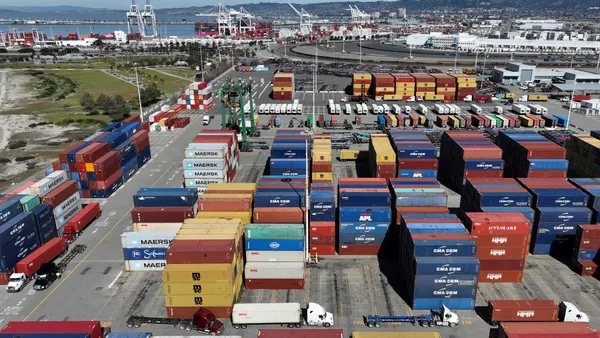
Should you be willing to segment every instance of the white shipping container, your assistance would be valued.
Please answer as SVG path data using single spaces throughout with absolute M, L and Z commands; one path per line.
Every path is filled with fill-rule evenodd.
M 303 251 L 246 251 L 246 261 L 249 262 L 303 262 L 305 258 Z
M 206 186 L 209 184 L 214 183 L 225 183 L 223 178 L 217 179 L 195 179 L 191 178 L 193 179 L 186 179 L 184 183 L 187 185 L 185 186 L 189 185 L 191 187 Z
M 125 261 L 125 271 L 162 271 L 166 265 L 166 260 L 136 260 L 134 261 Z
M 80 197 L 79 192 L 77 192 L 72 195 L 68 197 L 65 201 L 60 204 L 53 210 L 54 216 L 56 218 L 57 218 L 70 208 L 77 203 L 81 204 L 80 203 Z
M 168 248 L 171 242 L 176 236 L 176 232 L 126 232 L 121 235 L 122 248 Z
M 281 323 L 301 323 L 301 308 L 299 303 L 237 303 L 233 305 L 232 316 L 232 324 L 238 325 L 241 324 L 258 324 Z
M 132 226 L 134 231 L 139 232 L 178 232 L 184 223 L 133 223 Z
M 39 181 L 35 183 L 30 187 L 30 191 L 34 194 L 36 194 L 42 197 L 49 193 L 60 185 L 68 180 L 68 176 L 65 170 L 59 170 L 52 173 L 46 177 Z
M 183 159 L 183 168 L 186 169 L 222 169 L 227 167 L 227 162 L 223 159 Z
M 62 234 L 61 229 L 66 225 L 69 220 L 75 216 L 78 212 L 82 210 L 82 206 L 81 203 L 76 203 L 75 205 L 63 212 L 63 214 L 58 217 L 55 218 L 57 229 L 59 229 L 59 233 Z
M 245 267 L 245 279 L 300 279 L 304 278 L 305 268 L 304 262 L 248 262 Z
M 185 151 L 185 158 L 223 158 L 229 155 L 228 147 L 226 143 L 218 144 L 210 143 L 212 144 L 190 143 L 188 147 Z
M 227 169 L 204 170 L 202 169 L 197 169 L 193 170 L 184 170 L 184 176 L 186 179 L 191 178 L 226 178 L 227 176 Z

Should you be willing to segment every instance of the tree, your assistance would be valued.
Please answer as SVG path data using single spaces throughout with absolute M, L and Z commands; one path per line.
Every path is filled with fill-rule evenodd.
M 142 106 L 147 106 L 152 104 L 158 101 L 160 98 L 162 94 L 156 82 L 153 82 L 140 91 Z
M 100 94 L 96 101 L 96 106 L 97 108 L 105 113 L 109 110 L 110 110 L 113 103 L 111 97 L 108 96 L 102 93 L 103 94 Z
M 129 116 L 130 111 L 130 107 L 121 95 L 117 95 L 111 98 L 111 103 L 109 109 L 104 113 L 109 116 L 110 116 L 112 121 L 120 121 Z
M 92 113 L 96 111 L 96 104 L 94 98 L 90 93 L 86 92 L 81 96 L 80 101 L 79 101 L 84 110 L 90 113 Z

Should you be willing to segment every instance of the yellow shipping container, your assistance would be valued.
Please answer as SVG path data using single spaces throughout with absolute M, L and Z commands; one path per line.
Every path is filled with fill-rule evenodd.
M 533 120 L 529 118 L 526 116 L 519 116 L 519 118 L 521 121 L 521 125 L 524 126 L 529 127 L 533 127 Z
M 431 92 L 422 92 L 416 91 L 415 94 L 415 96 L 424 96 L 428 94 L 429 93 L 433 93 Z
M 175 239 L 180 240 L 234 240 L 235 245 L 239 247 L 241 240 L 241 235 L 237 234 L 229 233 L 214 234 L 192 233 L 184 233 L 176 235 Z
M 460 122 L 456 117 L 452 116 L 448 116 L 448 125 L 452 127 L 456 127 L 460 126 Z
M 221 212 L 203 211 L 199 211 L 195 218 L 201 219 L 204 218 L 240 218 L 244 225 L 250 223 L 252 216 L 252 212 Z
M 312 179 L 315 180 L 332 180 L 332 173 L 330 172 L 313 172 L 312 175 Z
M 291 92 L 293 91 L 293 87 L 273 87 L 273 91 L 278 92 Z
M 387 101 L 394 100 L 401 100 L 401 95 L 391 95 L 388 94 L 384 95 L 383 99 Z
M 396 82 L 395 86 L 397 89 L 400 88 L 415 88 L 416 84 L 413 82 Z
M 199 307 L 203 306 L 210 307 L 226 307 L 231 306 L 238 299 L 233 295 L 175 295 L 171 296 L 165 296 L 166 307 Z
M 321 144 L 331 144 L 331 138 L 323 138 L 321 139 L 314 139 L 313 142 L 314 145 Z
M 361 90 L 363 87 L 364 85 L 365 90 L 367 90 L 371 87 L 370 86 L 369 84 L 353 84 L 353 90 Z
M 371 332 L 373 331 L 367 332 L 361 332 L 353 331 L 352 334 L 352 338 L 441 338 L 441 334 L 438 332 Z
M 241 280 L 243 279 L 242 274 L 238 274 L 235 281 L 233 279 L 229 282 L 202 282 L 180 283 L 164 283 L 163 286 L 164 293 L 166 296 L 171 295 L 232 295 L 236 294 L 238 290 L 236 290 L 237 285 L 241 284 Z
M 514 93 L 506 93 L 505 96 L 505 98 L 514 98 L 512 99 L 516 98 L 516 94 Z
M 86 172 L 94 172 L 94 167 L 93 163 L 85 163 L 85 166 Z
M 340 160 L 355 160 L 358 158 L 360 151 L 361 150 L 355 150 L 344 149 L 340 150 Z
M 436 90 L 437 93 L 454 93 L 456 92 L 456 88 L 450 87 L 442 87 L 444 88 L 437 87 Z
M 396 116 L 391 115 L 390 118 L 390 120 L 392 127 L 397 127 L 398 125 L 398 120 L 394 117 Z
M 256 189 L 256 183 L 211 183 L 207 185 L 207 190 L 213 189 L 216 190 L 254 190 Z
M 419 115 L 419 125 L 424 125 L 427 120 L 427 118 L 425 116 Z
M 477 85 L 476 82 L 466 82 L 462 83 L 458 83 L 457 87 L 460 89 L 465 88 L 476 88 Z
M 434 82 L 418 82 L 416 85 L 417 91 L 418 89 L 419 88 L 429 88 L 436 87 L 436 83 Z
M 415 94 L 415 92 L 413 91 L 403 91 L 401 92 L 397 92 L 396 94 L 398 98 L 398 100 L 400 100 L 405 96 L 414 96 Z
M 383 92 L 394 93 L 395 89 L 395 87 L 375 87 L 375 89 L 373 89 L 377 92 Z
M 294 73 L 278 73 L 273 76 L 276 78 L 292 78 L 294 77 Z
M 440 95 L 437 94 L 433 95 L 427 95 L 423 98 L 427 101 L 440 101 L 444 100 L 444 95 Z
M 332 160 L 332 153 L 326 153 L 322 152 L 316 153 L 313 152 L 313 161 L 320 162 L 331 162 Z
M 167 264 L 163 270 L 163 283 L 178 283 L 201 282 L 230 282 L 234 277 L 234 273 L 239 260 L 237 262 L 224 264 Z M 241 270 L 236 272 L 241 275 Z
M 187 224 L 183 224 L 180 230 L 185 229 L 236 229 L 241 230 L 241 225 L 239 224 L 228 223 L 214 224 L 201 224 L 189 223 Z M 181 232 L 181 234 L 186 234 L 183 232 Z
M 369 73 L 353 73 L 353 79 L 363 80 L 366 79 L 371 79 L 372 77 L 373 76 Z

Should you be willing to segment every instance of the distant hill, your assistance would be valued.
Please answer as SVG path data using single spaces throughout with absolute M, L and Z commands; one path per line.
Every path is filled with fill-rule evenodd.
M 116 9 L 96 8 L 77 6 L 64 5 L 52 6 L 6 6 L 0 5 L 0 10 L 4 11 L 25 12 L 112 12 L 117 11 Z

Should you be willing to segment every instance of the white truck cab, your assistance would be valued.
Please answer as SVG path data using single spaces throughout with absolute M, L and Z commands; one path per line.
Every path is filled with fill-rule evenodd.
M 210 122 L 210 116 L 205 116 L 207 115 L 203 116 L 203 125 L 208 125 Z
M 559 317 L 560 321 L 565 322 L 582 322 L 589 323 L 589 316 L 585 313 L 581 311 L 573 304 L 569 302 L 562 301 L 559 306 Z
M 307 310 L 306 321 L 308 326 L 321 326 L 328 327 L 334 325 L 334 320 L 332 312 L 327 312 L 322 306 L 316 303 L 309 303 Z
M 444 305 L 442 305 L 442 309 L 441 309 L 440 313 L 437 314 L 438 316 L 437 320 L 435 324 L 438 326 L 447 326 L 452 327 L 457 326 L 460 322 L 458 315 L 452 311 Z
M 17 292 L 21 291 L 30 280 L 24 273 L 14 273 L 10 275 L 9 280 L 7 286 L 7 292 L 11 293 L 13 292 Z

